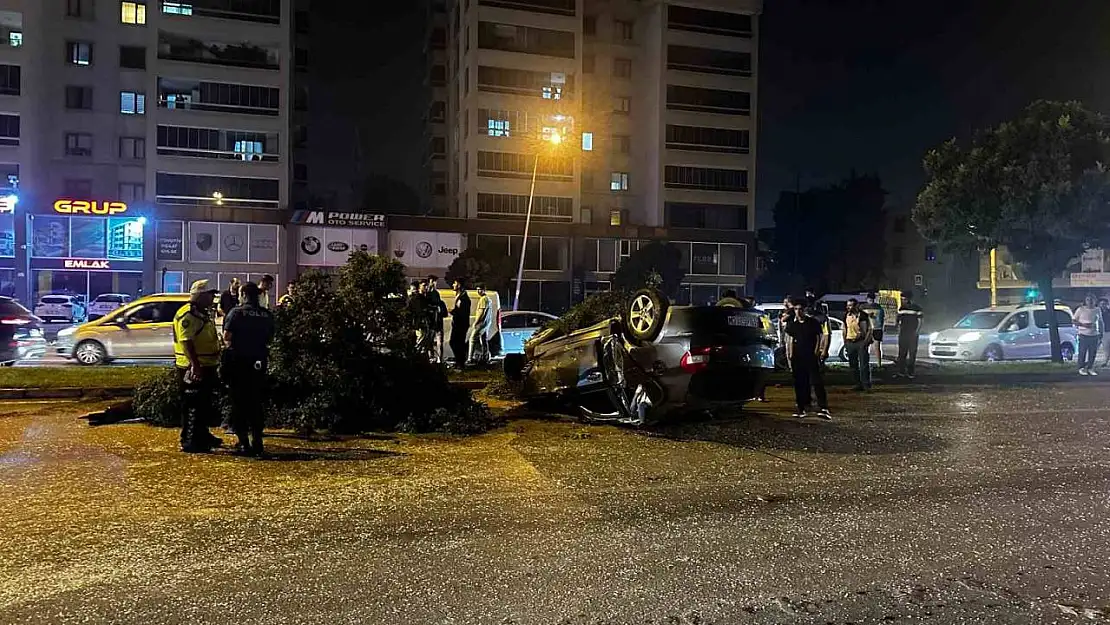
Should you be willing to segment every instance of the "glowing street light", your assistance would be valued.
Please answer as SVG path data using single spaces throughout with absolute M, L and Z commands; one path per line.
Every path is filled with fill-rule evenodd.
M 535 157 L 528 200 L 525 225 L 522 242 L 513 305 L 513 312 L 518 310 L 524 263 L 531 218 L 538 167 L 541 151 L 537 149 Z M 563 140 L 562 134 L 556 128 L 544 128 L 542 138 L 554 148 L 560 146 Z M 565 121 L 566 117 L 562 115 L 555 115 L 555 121 Z
M 216 205 L 223 205 L 223 196 L 222 192 L 217 191 L 212 193 L 212 197 Z

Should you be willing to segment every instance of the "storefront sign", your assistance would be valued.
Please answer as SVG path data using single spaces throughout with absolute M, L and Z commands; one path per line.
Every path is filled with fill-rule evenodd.
M 75 258 L 33 258 L 31 262 L 31 269 L 37 270 L 99 271 L 97 272 L 143 271 L 144 267 L 142 260 L 110 260 Z
M 279 227 L 275 224 L 250 224 L 203 222 L 188 222 L 187 246 L 188 262 L 245 264 L 277 264 Z
M 63 214 L 84 215 L 100 215 L 100 216 L 121 214 L 127 211 L 128 205 L 122 202 L 111 202 L 58 199 L 53 206 L 55 212 Z
M 1105 268 L 1105 258 L 1104 251 L 1100 248 L 1089 249 L 1084 251 L 1080 258 L 1082 272 L 1103 272 Z
M 158 261 L 183 261 L 183 221 L 158 221 L 156 225 L 156 248 Z
M 382 214 L 377 214 L 353 212 L 340 212 L 320 210 L 299 210 L 294 212 L 290 222 L 296 224 L 354 228 L 386 228 L 386 217 Z
M 361 251 L 372 253 L 378 253 L 378 232 L 366 229 L 317 227 L 301 226 L 298 235 L 298 266 L 328 266 L 333 267 L 345 265 L 352 251 Z
M 111 269 L 109 261 L 105 260 L 66 259 L 63 259 L 63 268 L 68 269 L 107 270 Z
M 1110 286 L 1110 272 L 1080 272 L 1070 274 L 1070 283 L 1072 287 L 1105 287 Z
M 389 248 L 394 258 L 409 267 L 420 268 L 447 268 L 465 248 L 465 235 L 459 233 L 408 231 L 389 231 Z

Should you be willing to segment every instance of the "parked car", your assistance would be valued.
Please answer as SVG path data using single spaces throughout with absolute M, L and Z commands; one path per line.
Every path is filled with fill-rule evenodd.
M 132 301 L 132 297 L 128 294 L 110 293 L 105 293 L 96 296 L 90 303 L 88 307 L 88 320 L 91 321 L 99 318 L 124 305 Z
M 0 296 L 0 365 L 9 366 L 17 361 L 44 355 L 47 346 L 41 325 L 41 320 L 12 298 Z
M 487 333 L 487 338 L 489 342 L 491 358 L 498 358 L 503 356 L 503 349 L 500 324 L 501 320 L 501 306 L 498 292 L 488 291 L 486 293 L 490 300 L 494 322 L 491 328 Z M 443 349 L 445 362 L 453 361 L 453 352 L 448 344 L 451 333 L 453 322 L 449 314 L 444 325 L 444 342 Z M 449 311 L 453 308 L 456 297 L 455 292 L 451 289 L 438 289 L 440 296 Z M 470 320 L 471 328 L 476 316 L 479 296 L 476 290 L 468 290 L 467 293 L 471 301 L 471 316 Z
M 740 405 L 756 397 L 774 366 L 774 337 L 765 330 L 761 311 L 726 307 L 704 306 L 672 306 L 664 296 L 650 289 L 635 293 L 628 308 L 619 316 L 564 334 L 557 325 L 545 327 L 526 342 L 524 354 L 506 354 L 504 365 L 507 378 L 521 381 L 525 399 L 555 398 L 577 406 L 586 420 L 639 425 L 680 410 L 697 410 Z
M 508 311 L 501 314 L 501 342 L 503 354 L 524 354 L 524 346 L 534 333 L 558 317 L 546 313 L 531 311 Z
M 783 369 L 787 368 L 785 342 L 778 330 L 778 322 L 785 309 L 783 303 L 768 303 L 757 305 L 756 309 L 765 312 L 772 321 L 778 341 L 775 352 L 775 363 L 777 368 Z M 842 320 L 830 315 L 830 336 L 829 353 L 831 359 L 847 362 L 847 357 L 844 345 L 843 334 L 844 324 Z
M 59 322 L 78 323 L 84 320 L 87 314 L 83 296 L 63 294 L 48 294 L 40 297 L 39 303 L 34 307 L 34 315 L 46 322 Z
M 1048 314 L 1043 303 L 984 308 L 967 314 L 951 328 L 932 333 L 929 337 L 929 357 L 940 360 L 972 360 L 995 361 L 1011 359 L 1044 359 L 1052 357 L 1048 325 Z M 1065 305 L 1057 304 L 1055 310 L 1060 333 L 1061 351 L 1065 360 L 1071 360 L 1075 353 L 1077 332 L 1072 322 L 1071 312 Z
M 190 296 L 186 293 L 164 293 L 144 297 L 124 305 L 94 321 L 59 331 L 55 346 L 57 353 L 84 365 L 97 365 L 116 359 L 144 359 L 149 358 L 168 359 L 174 356 L 173 331 L 173 319 L 182 306 L 188 305 Z

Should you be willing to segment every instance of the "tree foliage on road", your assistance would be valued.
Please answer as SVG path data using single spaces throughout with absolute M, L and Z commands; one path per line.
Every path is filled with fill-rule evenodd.
M 1039 285 L 1049 314 L 1053 360 L 1060 360 L 1060 338 L 1053 307 L 1052 279 L 1088 246 L 1103 246 L 1110 237 L 1107 202 L 1110 197 L 1110 126 L 1107 118 L 1074 102 L 1037 101 L 1015 119 L 977 133 L 968 146 L 961 146 L 953 139 L 928 152 L 923 161 L 928 181 L 918 196 L 913 217 L 923 235 L 952 253 L 983 252 L 1004 245 L 1025 274 Z
M 471 288 L 477 284 L 484 284 L 487 289 L 494 291 L 501 291 L 509 286 L 515 271 L 513 260 L 507 256 L 496 254 L 482 248 L 467 248 L 452 262 L 445 276 L 448 284 L 457 279 L 461 280 Z
M 682 268 L 682 259 L 680 249 L 663 241 L 650 241 L 632 253 L 614 272 L 611 279 L 613 288 L 621 291 L 632 292 L 645 287 L 657 288 L 672 299 L 676 298 L 682 280 L 685 276 L 685 272 Z

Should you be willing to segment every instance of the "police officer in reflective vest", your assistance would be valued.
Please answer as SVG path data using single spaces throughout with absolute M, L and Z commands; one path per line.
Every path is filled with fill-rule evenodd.
M 231 401 L 231 425 L 239 440 L 236 453 L 242 455 L 259 456 L 263 454 L 263 431 L 265 423 L 264 396 L 267 385 L 266 378 L 269 344 L 274 334 L 274 320 L 271 312 L 260 305 L 260 288 L 251 281 L 241 286 L 240 297 L 241 304 L 229 312 L 224 321 L 223 334 L 227 349 L 223 363 L 224 381 L 228 389 Z
M 209 287 L 209 280 L 197 280 L 190 286 L 190 304 L 181 308 L 175 316 L 173 325 L 175 360 L 177 372 L 182 382 L 184 397 L 184 414 L 181 435 L 181 449 L 188 453 L 204 453 L 209 451 L 220 441 L 208 430 L 208 420 L 216 411 L 215 401 L 220 347 L 216 329 L 211 310 L 218 290 Z

